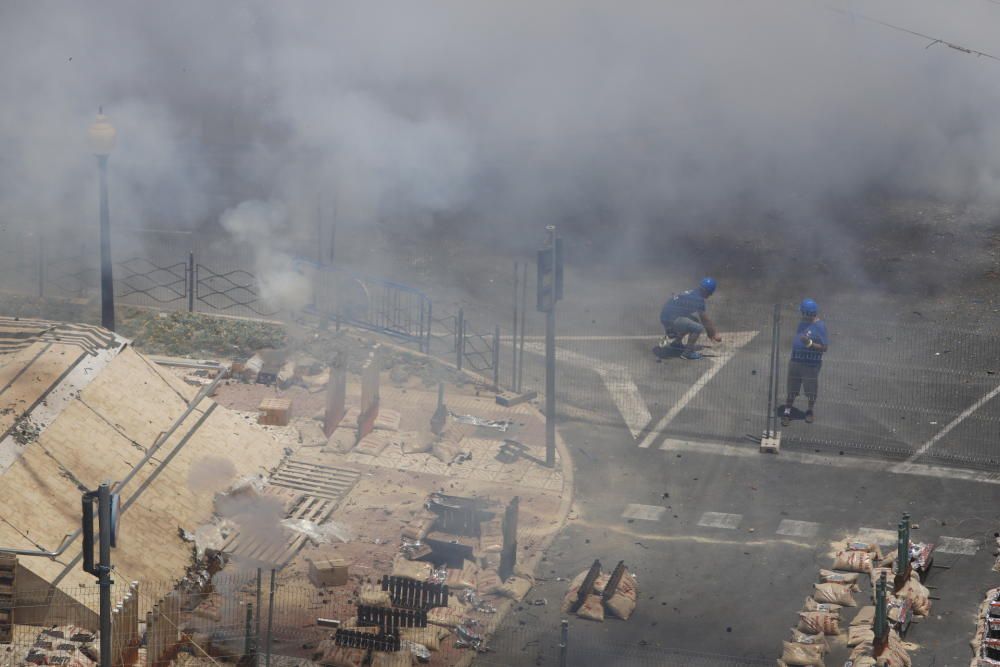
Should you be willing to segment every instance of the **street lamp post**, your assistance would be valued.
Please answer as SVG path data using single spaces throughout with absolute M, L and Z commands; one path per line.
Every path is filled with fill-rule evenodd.
M 115 330 L 114 293 L 110 240 L 110 224 L 107 183 L 107 168 L 108 158 L 114 146 L 117 132 L 100 108 L 99 112 L 88 132 L 92 150 L 98 162 L 100 181 L 100 238 L 101 322 L 103 327 L 111 331 Z

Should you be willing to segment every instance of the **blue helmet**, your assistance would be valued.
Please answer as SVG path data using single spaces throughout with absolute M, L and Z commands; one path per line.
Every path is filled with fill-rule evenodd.
M 805 316 L 815 316 L 818 312 L 818 305 L 814 299 L 806 298 L 800 303 L 800 311 Z
M 700 288 L 708 295 L 712 295 L 715 291 L 717 287 L 716 280 L 710 277 L 704 277 L 700 282 Z

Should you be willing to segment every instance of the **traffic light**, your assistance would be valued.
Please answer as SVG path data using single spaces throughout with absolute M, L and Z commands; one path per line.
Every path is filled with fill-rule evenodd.
M 541 312 L 547 312 L 553 308 L 555 303 L 563 298 L 563 261 L 564 255 L 562 238 L 556 237 L 554 241 L 554 253 L 552 247 L 540 249 L 537 256 L 537 310 Z M 555 295 L 553 300 L 553 282 Z

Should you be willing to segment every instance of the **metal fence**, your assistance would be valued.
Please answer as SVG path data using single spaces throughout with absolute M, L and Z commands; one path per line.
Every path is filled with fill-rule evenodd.
M 307 584 L 285 584 L 269 571 L 248 569 L 193 582 L 116 582 L 112 591 L 114 612 L 112 622 L 113 666 L 165 667 L 184 655 L 215 661 L 260 665 L 323 660 L 323 655 L 331 649 L 336 628 L 329 627 L 334 620 L 346 627 L 355 625 L 358 609 L 345 595 Z M 486 638 L 482 654 L 459 641 L 459 633 L 433 626 L 433 664 L 458 664 L 471 658 L 474 665 L 511 667 L 517 665 L 667 667 L 731 667 L 773 664 L 767 661 L 672 649 L 657 641 L 628 644 L 607 638 L 607 633 L 595 633 L 587 620 L 561 625 L 556 617 L 549 623 L 523 625 L 510 615 L 495 628 L 489 621 L 473 630 Z M 18 588 L 13 605 L 13 631 L 10 643 L 0 645 L 0 666 L 23 667 L 30 664 L 91 664 L 97 662 L 99 641 L 98 586 L 75 586 L 71 588 Z
M 559 308 L 557 351 L 557 394 L 560 417 L 624 427 L 640 447 L 663 447 L 678 439 L 754 445 L 784 404 L 789 354 L 799 316 L 793 305 L 712 300 L 711 310 L 723 334 L 723 342 L 705 348 L 705 360 L 689 363 L 676 354 L 654 355 L 661 334 L 658 300 L 637 307 L 631 299 L 598 303 L 570 292 Z M 789 426 L 781 429 L 782 448 L 874 454 L 912 465 L 926 463 L 998 468 L 1000 427 L 1000 332 L 980 330 L 970 331 L 911 312 L 893 319 L 863 312 L 855 303 L 823 311 L 833 342 L 821 368 L 814 424 L 803 422 L 804 399 L 800 397 Z M 289 312 L 287 304 L 266 303 L 247 248 L 182 240 L 168 243 L 119 243 L 115 264 L 117 297 L 121 303 L 158 309 L 183 310 L 258 318 L 298 318 L 304 313 L 327 322 L 346 323 L 388 335 L 478 374 L 498 388 L 541 391 L 544 387 L 544 347 L 537 316 L 527 302 L 528 271 L 514 272 L 514 319 L 509 329 L 496 325 L 497 318 L 456 305 L 450 308 L 412 287 L 306 261 L 292 262 L 306 289 L 304 312 Z M 97 287 L 96 249 L 81 241 L 77 254 L 52 255 L 37 233 L 5 231 L 0 246 L 0 284 L 4 290 L 33 296 L 92 297 Z
M 677 439 L 754 446 L 770 423 L 778 425 L 783 449 L 878 456 L 908 465 L 945 464 L 994 469 L 1000 466 L 1000 331 L 966 331 L 913 313 L 893 319 L 834 304 L 821 314 L 831 337 L 830 350 L 823 356 L 813 423 L 804 420 L 807 403 L 802 393 L 795 400 L 789 425 L 781 428 L 779 416 L 785 404 L 791 347 L 801 317 L 795 304 L 720 303 L 709 306 L 724 339 L 720 344 L 701 338 L 703 360 L 685 361 L 677 351 L 655 352 L 662 335 L 658 306 L 645 308 L 607 304 L 587 307 L 605 314 L 602 322 L 581 321 L 570 302 L 557 338 L 557 402 L 560 418 L 624 427 L 638 447 L 666 447 Z M 523 389 L 544 390 L 544 338 L 527 335 L 522 363 Z M 509 377 L 510 350 L 503 350 L 500 377 Z
M 476 667 L 509 667 L 517 665 L 564 667 L 760 667 L 774 665 L 774 659 L 740 657 L 672 648 L 659 638 L 628 643 L 611 637 L 617 635 L 613 630 L 589 620 L 559 623 L 553 618 L 546 622 L 534 624 L 520 624 L 517 620 L 508 619 L 489 640 L 487 651 L 477 655 L 472 664 Z

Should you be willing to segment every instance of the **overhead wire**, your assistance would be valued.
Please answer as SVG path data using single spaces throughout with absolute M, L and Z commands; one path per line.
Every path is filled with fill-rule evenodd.
M 963 53 L 983 57 L 1000 62 L 1000 58 L 989 53 L 971 48 L 900 26 L 856 12 L 836 7 L 828 6 L 827 8 L 831 11 L 877 24 L 894 30 L 930 41 L 924 49 L 940 44 Z M 1000 4 L 1000 0 L 988 0 L 996 4 Z

